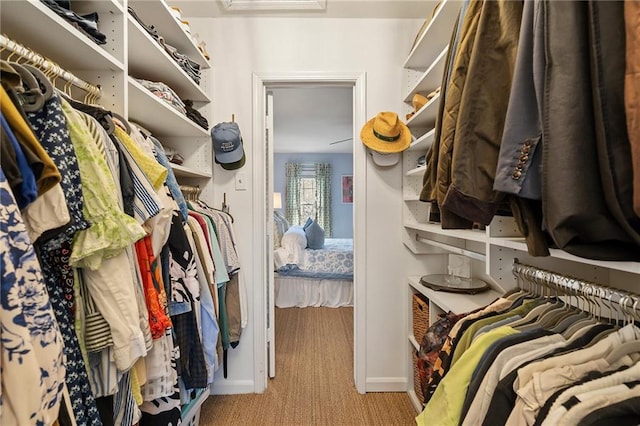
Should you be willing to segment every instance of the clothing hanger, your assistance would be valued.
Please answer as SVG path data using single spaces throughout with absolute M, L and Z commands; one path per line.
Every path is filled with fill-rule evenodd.
M 526 329 L 537 328 L 540 318 L 551 310 L 557 309 L 557 303 L 551 300 L 547 300 L 549 301 L 544 301 L 532 309 L 523 317 L 509 324 L 511 327 L 520 331 L 525 331 Z
M 539 317 L 550 309 L 554 307 L 553 301 L 544 295 L 545 291 L 537 292 L 534 291 L 532 286 L 527 294 L 536 294 L 538 298 L 542 301 L 539 305 L 530 310 L 524 317 L 511 323 L 510 326 L 517 329 L 520 327 L 534 323 L 539 319 Z M 525 280 L 530 286 L 534 285 L 542 289 L 546 288 L 543 283 L 542 278 L 537 278 L 532 276 Z
M 608 354 L 605 359 L 610 364 L 618 360 L 623 356 L 636 353 L 640 353 L 640 340 L 633 340 L 622 344 L 613 349 L 613 351 Z M 629 324 L 634 323 L 636 319 L 633 316 L 631 312 L 626 312 L 627 304 L 627 300 L 630 300 L 633 304 L 631 309 L 636 313 L 640 299 L 637 299 L 633 296 L 624 296 L 624 303 L 621 303 L 621 308 L 627 313 Z
M 522 278 L 531 288 L 524 294 L 534 295 L 540 299 L 541 303 L 532 309 L 522 318 L 511 323 L 510 326 L 519 330 L 525 326 L 535 324 L 542 314 L 543 314 L 555 306 L 553 302 L 545 293 L 546 285 L 546 275 L 538 276 L 531 275 L 525 270 L 525 274 Z
M 62 97 L 75 109 L 82 112 L 87 113 L 96 119 L 106 131 L 109 135 L 113 134 L 115 128 L 115 124 L 112 117 L 112 112 L 109 111 L 98 105 L 89 105 L 78 101 L 68 96 L 67 94 L 56 89 L 60 95 Z
M 552 331 L 561 333 L 563 337 L 568 338 L 583 327 L 597 324 L 601 319 L 601 306 L 596 302 L 598 298 L 596 297 L 589 297 L 597 294 L 595 293 L 600 291 L 590 284 L 588 283 L 583 283 L 582 291 L 589 303 L 589 308 L 588 312 L 582 312 L 575 317 L 571 317 L 563 321 L 563 323 L 559 324 L 558 328 L 565 327 L 564 331 L 560 331 L 552 330 Z M 599 313 L 597 315 L 595 310 L 598 309 Z M 572 323 L 568 321 L 572 319 Z
M 519 297 L 526 292 L 522 287 L 520 284 L 522 279 L 519 275 L 516 275 L 516 281 L 517 279 L 516 288 L 512 289 L 508 291 L 504 294 L 501 297 L 508 300 L 515 301 Z
M 564 315 L 559 315 L 556 319 L 556 324 L 550 328 L 550 331 L 560 334 L 566 331 L 569 326 L 580 320 L 592 318 L 589 312 L 591 312 L 591 304 L 586 293 L 588 283 L 576 283 L 579 287 L 573 291 L 576 298 L 576 307 L 571 307 Z M 580 304 L 581 299 L 583 303 L 581 308 Z M 574 289 L 573 284 L 569 288 Z M 587 309 L 587 302 L 589 303 L 589 307 Z
M 228 216 L 231 221 L 231 223 L 234 223 L 234 219 L 232 215 L 227 211 L 226 211 L 212 207 L 206 203 L 204 200 L 198 199 L 194 201 L 200 208 L 209 210 L 213 212 L 215 212 L 219 214 L 224 214 Z
M 125 120 L 122 116 L 117 113 L 111 112 L 111 116 L 116 119 L 119 125 L 120 123 L 128 135 L 132 134 L 131 133 L 131 128 L 127 120 Z
M 521 331 L 525 331 L 537 328 L 542 328 L 548 330 L 557 325 L 560 320 L 573 313 L 571 305 L 562 301 L 558 296 L 557 287 L 554 286 L 556 302 L 551 304 L 544 312 L 542 312 L 536 320 L 527 324 L 520 325 L 517 329 Z M 547 273 L 543 273 L 540 281 L 544 287 L 550 290 L 552 287 L 552 281 Z M 562 288 L 572 288 L 567 285 Z
M 41 88 L 45 88 L 41 92 L 44 98 L 45 102 L 49 100 L 53 96 L 54 92 L 54 88 L 51 82 L 47 77 L 42 71 L 42 70 L 30 64 L 24 64 L 23 67 L 27 69 L 34 77 L 38 82 Z
M 41 110 L 44 105 L 45 100 L 37 80 L 25 67 L 24 65 L 17 62 L 13 62 L 7 61 L 7 64 L 13 68 L 20 77 L 22 82 L 22 87 L 17 90 L 16 92 L 22 103 L 22 108 L 27 112 L 35 112 Z

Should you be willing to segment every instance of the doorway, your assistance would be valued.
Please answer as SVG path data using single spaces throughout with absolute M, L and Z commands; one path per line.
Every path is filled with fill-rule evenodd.
M 273 109 L 268 100 L 268 93 L 285 88 L 293 89 L 328 88 L 348 88 L 352 96 L 352 115 L 350 135 L 326 139 L 323 143 L 339 145 L 350 144 L 353 157 L 353 218 L 352 222 L 354 255 L 353 294 L 354 292 L 353 313 L 354 320 L 353 363 L 354 383 L 358 392 L 364 393 L 365 389 L 366 354 L 365 350 L 365 306 L 366 300 L 364 296 L 364 250 L 366 246 L 365 217 L 366 196 L 364 183 L 366 179 L 366 152 L 359 141 L 359 130 L 365 122 L 365 74 L 325 75 L 274 75 L 254 74 L 254 135 L 264 135 L 264 143 L 254 143 L 254 150 L 256 169 L 254 173 L 254 188 L 264 188 L 264 192 L 258 191 L 254 200 L 255 223 L 257 230 L 263 230 L 263 239 L 259 244 L 261 264 L 256 266 L 256 277 L 264 277 L 263 282 L 271 284 L 263 286 L 256 286 L 255 303 L 257 315 L 262 315 L 263 327 L 258 327 L 255 331 L 256 363 L 256 390 L 260 392 L 268 386 L 269 365 L 275 355 L 274 305 L 273 300 L 273 261 L 272 257 L 273 237 L 273 129 L 271 125 Z M 276 367 L 272 361 L 271 367 Z
M 288 276 L 285 270 L 275 274 L 273 282 L 269 276 L 268 307 L 268 334 L 269 378 L 275 377 L 275 358 L 282 354 L 276 336 L 290 337 L 281 333 L 290 327 L 280 328 L 281 321 L 274 316 L 288 315 L 279 308 L 309 309 L 328 307 L 325 315 L 331 315 L 332 310 L 353 306 L 353 281 L 338 274 L 338 268 L 352 271 L 353 249 L 353 194 L 351 190 L 353 173 L 353 85 L 324 84 L 320 85 L 296 84 L 269 88 L 267 95 L 268 135 L 274 135 L 268 138 L 268 158 L 266 163 L 271 189 L 274 196 L 274 242 L 270 249 L 274 251 L 274 266 L 287 269 L 293 265 L 282 265 L 282 258 L 291 251 L 291 237 L 300 235 L 293 232 L 311 220 L 316 222 L 315 230 L 320 231 L 321 241 L 310 240 L 299 261 L 299 267 L 294 276 Z M 314 278 L 319 272 L 335 278 L 331 279 Z M 300 277 L 298 273 L 312 275 Z M 271 256 L 266 261 L 271 264 Z M 352 351 L 352 340 L 349 344 Z

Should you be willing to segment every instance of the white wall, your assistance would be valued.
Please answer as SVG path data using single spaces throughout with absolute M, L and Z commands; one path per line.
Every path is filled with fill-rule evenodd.
M 241 171 L 247 173 L 247 191 L 235 191 L 234 173 L 214 165 L 214 205 L 220 206 L 224 192 L 234 218 L 241 262 L 244 266 L 249 300 L 249 326 L 244 330 L 239 347 L 229 350 L 229 375 L 227 381 L 218 376 L 213 393 L 252 392 L 254 347 L 253 286 L 263 286 L 263 282 L 256 282 L 251 275 L 251 264 L 256 261 L 251 245 L 254 235 L 252 228 L 253 170 L 255 162 L 262 160 L 252 158 L 252 145 L 261 135 L 252 135 L 252 73 L 333 72 L 366 72 L 366 114 L 369 119 L 384 110 L 404 112 L 401 96 L 402 66 L 422 19 L 252 18 L 189 18 L 192 27 L 206 43 L 214 65 L 212 94 L 214 115 L 209 121 L 213 124 L 230 120 L 233 113 L 243 133 L 247 162 Z M 407 374 L 407 288 L 404 278 L 410 270 L 423 272 L 423 266 L 410 255 L 401 241 L 401 165 L 383 169 L 375 166 L 368 157 L 366 186 L 367 212 L 366 229 L 368 246 L 363 254 L 366 258 L 366 361 L 367 391 L 386 390 L 402 390 Z

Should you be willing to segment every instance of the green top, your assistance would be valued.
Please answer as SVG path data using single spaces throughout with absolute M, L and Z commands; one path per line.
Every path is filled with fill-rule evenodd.
M 519 315 L 522 317 L 528 313 L 533 308 L 543 302 L 541 299 L 530 299 L 523 302 L 521 306 L 511 309 L 504 313 L 493 316 L 476 321 L 471 325 L 468 328 L 460 338 L 455 348 L 450 366 L 453 367 L 458 361 L 467 349 L 471 346 L 474 336 L 479 329 L 487 325 L 489 325 L 515 315 Z
M 92 224 L 88 229 L 79 231 L 75 234 L 70 260 L 70 264 L 75 267 L 86 267 L 93 270 L 100 268 L 103 259 L 118 255 L 128 246 L 145 236 L 146 232 L 136 220 L 121 211 L 117 197 L 118 191 L 114 180 L 104 157 L 90 134 L 84 121 L 65 99 L 61 99 L 63 112 L 66 119 L 71 139 L 77 158 L 82 186 L 83 206 L 84 217 Z

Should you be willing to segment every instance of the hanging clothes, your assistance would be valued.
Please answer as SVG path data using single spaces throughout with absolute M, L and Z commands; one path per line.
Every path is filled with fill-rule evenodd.
M 640 218 L 640 96 L 640 57 L 638 56 L 637 47 L 640 43 L 640 5 L 636 2 L 624 2 L 625 40 L 625 48 L 626 52 L 625 57 L 625 93 L 624 97 L 627 131 L 630 140 L 633 169 L 633 202 L 635 214 Z
M 218 297 L 229 279 L 228 270 L 239 271 L 234 240 L 224 220 L 218 225 L 225 228 L 230 249 L 223 255 L 212 218 L 202 216 L 187 223 L 186 203 L 168 163 L 161 144 L 141 128 L 98 106 L 83 104 L 55 91 L 45 75 L 32 67 L 19 67 L 20 74 L 2 61 L 2 84 L 0 192 L 6 217 L 19 218 L 26 233 L 17 236 L 10 227 L 0 233 L 0 242 L 26 247 L 30 238 L 35 239 L 38 257 L 23 255 L 24 267 L 34 261 L 29 281 L 38 302 L 22 314 L 26 322 L 21 361 L 32 367 L 27 375 L 19 367 L 4 371 L 14 360 L 3 356 L 3 421 L 22 424 L 39 418 L 44 424 L 89 425 L 179 424 L 181 417 L 181 402 L 188 403 L 198 390 L 210 385 L 220 364 L 216 348 L 220 333 L 217 321 Z M 40 331 L 29 330 L 31 308 L 38 309 Z M 5 315 L 16 307 L 4 304 L 0 314 Z M 17 400 L 11 388 L 30 396 Z M 13 373 L 22 375 L 25 382 L 18 386 Z M 38 267 L 42 272 L 40 293 L 37 289 Z M 47 302 L 52 322 L 44 321 Z M 27 349 L 28 343 L 42 340 L 40 346 Z M 10 181 L 2 174 L 4 166 L 10 173 Z M 23 331 L 16 327 L 10 329 L 18 337 Z M 4 208 L 5 201 L 20 215 Z M 9 289 L 3 274 L 3 292 Z M 3 273 L 13 270 L 3 263 Z M 5 354 L 15 347 L 3 346 Z
M 630 342 L 640 342 L 640 328 L 632 323 L 618 329 L 615 324 L 597 321 L 592 317 L 557 300 L 540 298 L 528 293 L 521 294 L 515 293 L 508 308 L 493 314 L 484 310 L 465 316 L 452 329 L 459 336 L 448 355 L 452 361 L 442 376 L 424 410 L 416 419 L 418 424 L 441 425 L 504 424 L 508 425 L 561 424 L 563 420 L 572 419 L 568 424 L 576 424 L 574 420 L 584 418 L 597 408 L 632 397 L 634 374 L 640 364 L 640 353 L 621 353 L 612 357 L 613 349 Z M 600 376 L 593 373 L 628 371 L 633 374 L 621 373 L 603 381 L 596 380 Z M 577 406 L 562 404 L 574 395 L 580 395 Z M 567 392 L 564 397 L 558 401 L 557 392 Z M 602 393 L 602 386 L 609 388 L 609 394 Z
M 421 200 L 432 201 L 435 194 L 438 203 L 443 228 L 471 228 L 474 222 L 488 225 L 502 203 L 502 195 L 493 191 L 493 182 L 516 53 L 522 9 L 522 1 L 493 1 L 471 0 L 468 5 L 459 36 L 448 85 L 443 93 L 444 110 L 436 122 L 440 129 L 436 156 L 430 155 L 428 169 L 431 177 L 425 179 Z
M 17 205 L 3 172 L 0 167 L 0 206 L 2 230 L 0 241 L 2 255 L 0 259 L 2 302 L 0 308 L 2 326 L 2 380 L 3 400 L 2 419 L 9 424 L 27 424 L 37 421 L 48 425 L 57 419 L 65 381 L 65 365 L 63 357 L 63 339 L 50 302 L 33 246 L 29 240 Z

